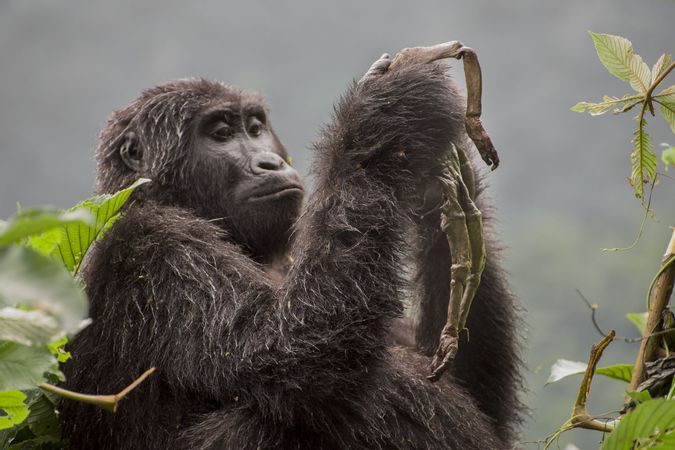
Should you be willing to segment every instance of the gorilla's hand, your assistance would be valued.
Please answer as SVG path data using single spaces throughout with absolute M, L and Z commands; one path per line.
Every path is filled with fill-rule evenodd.
M 452 41 L 428 47 L 418 47 L 406 48 L 400 51 L 395 57 L 391 63 L 390 67 L 392 70 L 404 65 L 415 64 L 422 64 L 431 62 L 442 59 L 453 58 L 461 58 L 466 47 L 459 41 Z

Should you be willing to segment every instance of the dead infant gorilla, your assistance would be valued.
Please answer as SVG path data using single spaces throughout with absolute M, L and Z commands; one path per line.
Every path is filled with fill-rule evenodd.
M 317 144 L 314 166 L 316 188 L 302 213 L 303 184 L 272 128 L 259 96 L 208 80 L 180 80 L 149 89 L 127 107 L 114 113 L 103 133 L 97 155 L 99 193 L 115 192 L 142 176 L 154 180 L 136 191 L 133 202 L 98 246 L 84 271 L 93 321 L 72 342 L 74 360 L 66 365 L 67 388 L 88 393 L 115 393 L 151 366 L 158 370 L 129 397 L 115 415 L 75 401 L 63 403 L 64 431 L 74 449 L 273 449 L 495 449 L 512 447 L 520 408 L 515 304 L 495 263 L 495 250 L 488 244 L 488 263 L 469 318 L 470 341 L 463 341 L 451 372 L 436 384 L 426 379 L 428 365 L 447 315 L 451 256 L 436 213 L 420 218 L 414 213 L 426 188 L 436 179 L 442 154 L 463 137 L 464 102 L 446 76 L 446 67 L 435 63 L 402 65 L 390 71 L 380 58 L 362 81 L 354 84 L 337 105 L 335 116 Z M 414 346 L 392 344 L 392 327 L 403 311 L 405 241 L 410 237 L 411 223 L 418 237 L 416 290 L 417 318 Z

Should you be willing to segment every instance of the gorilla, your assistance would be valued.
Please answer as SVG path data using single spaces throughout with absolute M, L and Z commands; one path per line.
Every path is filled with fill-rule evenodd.
M 75 337 L 70 347 L 75 358 L 65 365 L 66 388 L 87 393 L 116 393 L 151 366 L 158 370 L 134 391 L 114 414 L 78 402 L 62 404 L 63 431 L 73 449 L 512 449 L 523 409 L 518 394 L 521 386 L 517 306 L 499 267 L 495 239 L 487 238 L 488 261 L 468 319 L 470 339 L 464 336 L 452 368 L 435 384 L 425 378 L 447 316 L 452 256 L 437 213 L 419 214 L 439 176 L 439 161 L 451 146 L 464 140 L 464 100 L 440 63 L 413 61 L 390 69 L 386 54 L 336 104 L 334 116 L 314 146 L 314 191 L 303 204 L 305 187 L 271 125 L 268 109 L 259 95 L 206 79 L 176 80 L 147 90 L 128 106 L 114 113 L 101 134 L 97 155 L 97 192 L 112 193 L 145 176 L 153 181 L 138 188 L 121 217 L 96 246 L 83 271 L 93 322 Z M 406 302 L 412 303 L 414 320 L 402 318 Z M 479 192 L 478 204 L 484 212 L 488 207 Z

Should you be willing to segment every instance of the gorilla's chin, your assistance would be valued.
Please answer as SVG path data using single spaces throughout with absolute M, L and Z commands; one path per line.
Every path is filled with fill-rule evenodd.
M 300 214 L 303 195 L 302 189 L 290 188 L 275 193 L 253 198 L 237 206 L 235 213 L 230 216 L 234 219 L 230 224 L 231 229 L 227 230 L 235 241 L 248 250 L 253 258 L 259 262 L 265 262 L 272 261 L 289 250 L 293 227 Z

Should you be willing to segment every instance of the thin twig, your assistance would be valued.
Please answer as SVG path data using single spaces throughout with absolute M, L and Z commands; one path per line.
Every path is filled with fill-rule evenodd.
M 651 183 L 648 197 L 648 201 L 645 210 L 644 214 L 638 233 L 634 240 L 628 247 L 602 248 L 602 252 L 618 252 L 627 251 L 632 249 L 636 246 L 640 239 L 644 230 L 645 225 L 650 212 L 651 212 L 651 206 L 654 189 L 656 183 L 658 178 L 658 173 L 653 179 Z
M 605 421 L 599 420 L 589 414 L 586 407 L 589 392 L 592 379 L 599 361 L 605 349 L 613 340 L 615 336 L 615 331 L 611 330 L 599 343 L 593 345 L 590 353 L 588 365 L 584 374 L 570 420 L 570 424 L 574 427 L 590 429 L 606 432 L 612 431 L 615 425 L 615 421 Z
M 603 337 L 607 336 L 608 333 L 605 333 L 599 325 L 596 318 L 596 312 L 600 305 L 594 303 L 592 304 L 577 287 L 576 291 L 579 296 L 582 300 L 588 307 L 591 311 L 591 319 L 593 323 L 594 327 L 599 334 Z M 617 335 L 615 336 L 614 341 L 618 340 L 627 343 L 637 343 L 649 338 L 669 333 L 672 331 L 675 331 L 675 327 L 665 329 L 655 332 L 643 337 L 635 338 L 630 338 Z
M 146 371 L 129 385 L 117 394 L 109 395 L 91 395 L 74 392 L 49 384 L 43 383 L 38 386 L 44 390 L 61 396 L 66 398 L 84 403 L 96 405 L 111 412 L 116 412 L 120 401 L 156 370 L 152 367 Z

